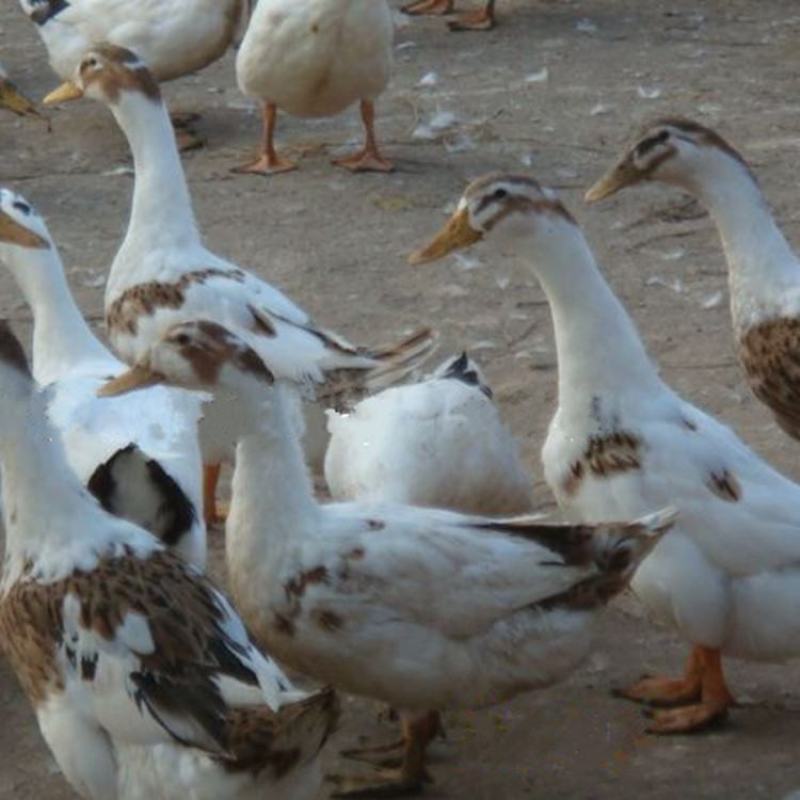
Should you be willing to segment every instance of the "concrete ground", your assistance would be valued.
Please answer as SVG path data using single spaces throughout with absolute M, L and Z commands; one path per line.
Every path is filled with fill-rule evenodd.
M 273 280 L 328 326 L 364 343 L 392 338 L 430 321 L 442 331 L 442 355 L 468 346 L 484 365 L 506 418 L 520 440 L 535 480 L 540 508 L 553 508 L 537 457 L 556 399 L 556 363 L 547 304 L 532 275 L 513 257 L 489 260 L 480 251 L 434 270 L 408 269 L 404 256 L 432 232 L 469 178 L 497 168 L 529 172 L 558 190 L 586 230 L 611 283 L 633 314 L 665 377 L 678 391 L 731 424 L 750 445 L 787 473 L 800 480 L 800 446 L 783 435 L 748 391 L 733 357 L 723 256 L 710 219 L 677 193 L 651 186 L 590 210 L 580 203 L 581 192 L 603 170 L 634 123 L 667 112 L 693 116 L 716 127 L 749 158 L 791 239 L 800 239 L 795 172 L 799 149 L 800 8 L 789 0 L 498 0 L 499 26 L 489 34 L 449 34 L 438 19 L 399 20 L 396 77 L 379 105 L 379 130 L 385 153 L 398 163 L 395 174 L 351 176 L 329 165 L 329 155 L 360 139 L 356 114 L 319 122 L 281 118 L 279 142 L 303 156 L 301 171 L 269 179 L 235 176 L 228 169 L 248 156 L 258 139 L 258 116 L 236 89 L 232 56 L 164 90 L 172 108 L 203 112 L 199 128 L 208 146 L 184 158 L 198 217 L 211 248 Z M 704 735 L 663 739 L 646 736 L 638 708 L 610 698 L 608 688 L 648 672 L 678 671 L 686 649 L 672 634 L 651 626 L 632 598 L 622 598 L 601 624 L 597 653 L 586 667 L 560 686 L 481 713 L 447 715 L 448 740 L 435 747 L 429 797 L 485 799 L 532 797 L 631 800 L 635 798 L 782 798 L 799 786 L 800 667 L 729 664 L 730 683 L 741 703 L 726 726 Z M 61 248 L 78 301 L 93 325 L 101 323 L 103 279 L 125 227 L 132 187 L 127 146 L 106 110 L 87 101 L 51 113 L 52 131 L 35 121 L 0 116 L 0 182 L 24 193 L 45 215 Z M 0 661 L 0 798 L 64 800 L 72 796 L 42 743 L 35 721 L 7 666 Z M 22 88 L 38 98 L 56 84 L 34 29 L 10 1 L 0 9 L 1 60 Z M 370 702 L 352 700 L 331 753 L 364 735 L 390 737 L 394 732 Z M 27 337 L 31 317 L 8 275 L 0 271 L 0 310 Z M 445 131 L 431 129 L 446 114 L 456 115 Z

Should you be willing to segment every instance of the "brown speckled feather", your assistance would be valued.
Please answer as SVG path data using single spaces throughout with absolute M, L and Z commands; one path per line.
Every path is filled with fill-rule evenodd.
M 568 473 L 562 481 L 562 489 L 566 495 L 574 495 L 579 489 L 586 474 L 601 478 L 625 472 L 639 469 L 641 465 L 641 454 L 642 442 L 636 435 L 625 431 L 616 431 L 609 434 L 590 436 L 580 458 L 573 462 Z
M 756 397 L 769 407 L 782 429 L 795 439 L 800 439 L 800 319 L 776 319 L 751 327 L 740 337 L 738 355 L 750 386 Z

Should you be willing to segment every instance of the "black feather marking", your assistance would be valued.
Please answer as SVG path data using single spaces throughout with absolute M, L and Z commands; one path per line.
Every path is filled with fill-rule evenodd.
M 484 395 L 490 399 L 494 396 L 491 388 L 481 382 L 480 377 L 475 369 L 471 368 L 467 353 L 465 350 L 457 359 L 450 364 L 444 375 L 444 379 L 455 379 L 471 386 L 477 386 Z
M 162 501 L 159 510 L 159 517 L 165 519 L 164 528 L 154 533 L 168 546 L 173 547 L 191 530 L 196 518 L 196 512 L 193 504 L 177 482 L 163 468 L 156 460 L 150 459 L 146 464 L 149 476 L 152 481 L 158 488 L 162 496 Z
M 30 15 L 33 22 L 39 26 L 42 26 L 65 10 L 71 6 L 69 0 L 44 0 L 44 2 L 39 2 L 34 5 Z

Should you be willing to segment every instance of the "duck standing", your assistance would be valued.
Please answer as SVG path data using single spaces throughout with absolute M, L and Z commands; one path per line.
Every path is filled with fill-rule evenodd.
M 296 164 L 278 155 L 273 144 L 278 108 L 298 118 L 332 117 L 358 102 L 366 135 L 364 147 L 355 154 L 337 159 L 334 163 L 353 171 L 392 171 L 393 165 L 380 154 L 374 127 L 375 101 L 388 85 L 392 68 L 393 22 L 387 0 L 260 0 L 253 13 L 236 60 L 237 80 L 243 93 L 263 103 L 263 131 L 261 152 L 258 158 L 234 171 L 267 175 L 296 169 Z
M 660 378 L 627 312 L 604 280 L 577 222 L 553 193 L 528 176 L 499 174 L 478 179 L 468 187 L 449 222 L 432 243 L 412 256 L 412 264 L 433 261 L 483 240 L 505 253 L 523 250 L 550 303 L 559 364 L 558 403 L 542 452 L 546 480 L 563 510 L 572 518 L 590 522 L 632 517 L 648 509 L 673 503 L 681 514 L 672 532 L 661 541 L 633 577 L 632 589 L 653 614 L 677 630 L 692 648 L 685 673 L 681 678 L 644 678 L 619 694 L 633 700 L 678 708 L 652 711 L 651 733 L 668 734 L 697 730 L 725 717 L 734 700 L 723 673 L 722 655 L 777 663 L 800 655 L 800 624 L 796 611 L 800 596 L 800 486 L 785 478 L 746 447 L 731 430 L 675 394 Z

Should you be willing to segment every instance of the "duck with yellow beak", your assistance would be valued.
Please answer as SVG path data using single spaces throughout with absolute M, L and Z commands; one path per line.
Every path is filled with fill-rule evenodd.
M 412 264 L 428 263 L 481 240 L 506 254 L 523 252 L 550 302 L 558 357 L 558 406 L 542 450 L 545 478 L 567 516 L 589 523 L 636 516 L 646 509 L 673 503 L 681 512 L 676 526 L 634 574 L 631 587 L 651 613 L 673 627 L 692 647 L 685 674 L 678 678 L 648 677 L 618 692 L 622 697 L 666 710 L 649 710 L 651 733 L 668 734 L 699 730 L 723 719 L 734 702 L 723 673 L 723 656 L 777 662 L 800 656 L 800 633 L 796 611 L 800 598 L 800 526 L 796 512 L 800 489 L 747 448 L 730 429 L 678 396 L 661 380 L 627 312 L 607 284 L 577 223 L 554 195 L 526 176 L 492 175 L 470 184 L 450 221 L 431 243 L 411 256 Z

